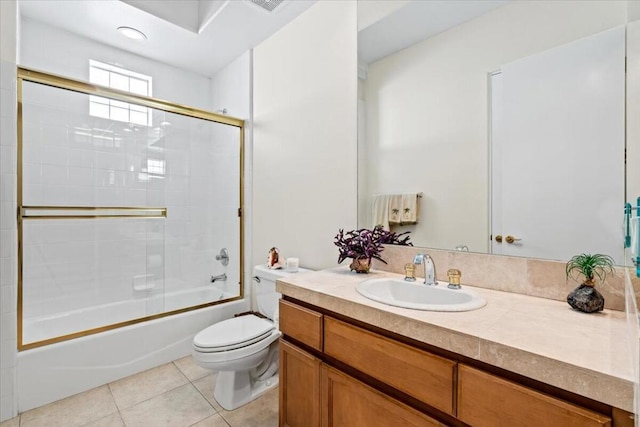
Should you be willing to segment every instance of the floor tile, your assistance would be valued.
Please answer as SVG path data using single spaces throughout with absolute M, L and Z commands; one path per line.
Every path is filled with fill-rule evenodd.
M 279 395 L 278 386 L 263 395 L 259 398 L 239 408 L 232 411 L 221 410 L 220 414 L 227 422 L 232 427 L 278 427 L 278 408 L 279 410 L 278 397 Z
M 198 391 L 191 383 L 180 387 L 121 411 L 122 418 L 127 427 L 148 427 L 152 426 L 175 427 L 187 427 L 207 418 L 216 412 L 206 399 Z
M 193 381 L 203 377 L 211 374 L 213 372 L 211 370 L 203 368 L 196 364 L 192 356 L 187 356 L 173 362 L 183 374 L 191 381 Z
M 229 424 L 218 414 L 216 414 L 198 423 L 193 425 L 193 427 L 229 427 Z
M 25 427 L 79 427 L 100 419 L 106 416 L 117 412 L 117 408 L 108 387 L 106 385 L 64 399 L 26 412 L 21 415 L 20 427 Z
M 0 427 L 19 427 L 20 418 L 19 416 L 11 419 L 0 422 Z M 221 426 L 225 426 L 227 424 L 221 424 Z
M 214 391 L 217 373 L 212 374 L 207 376 L 199 379 L 193 382 L 193 384 L 198 390 L 213 406 L 217 411 L 221 411 L 223 409 L 214 398 Z
M 84 427 L 125 427 L 121 417 L 119 413 L 116 413 L 103 418 L 85 425 Z
M 166 392 L 188 383 L 187 379 L 172 362 L 122 379 L 109 384 L 114 399 L 119 409 L 122 410 L 154 397 L 158 396 Z

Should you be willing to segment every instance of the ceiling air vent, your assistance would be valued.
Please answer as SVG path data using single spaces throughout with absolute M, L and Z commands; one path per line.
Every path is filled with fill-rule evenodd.
M 251 2 L 252 3 L 264 9 L 269 12 L 273 12 L 283 1 L 284 0 L 250 0 Z

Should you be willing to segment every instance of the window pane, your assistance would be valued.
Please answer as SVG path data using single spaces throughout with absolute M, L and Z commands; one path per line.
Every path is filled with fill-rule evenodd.
M 127 109 L 119 108 L 112 106 L 110 112 L 110 119 L 115 120 L 127 122 L 129 121 L 129 110 Z
M 121 108 L 125 109 L 129 109 L 130 105 L 129 103 L 124 102 L 115 100 L 111 100 L 110 102 L 113 107 Z
M 147 162 L 147 172 L 151 174 L 165 175 L 164 174 L 165 170 L 164 169 L 165 164 L 164 160 L 156 159 L 148 159 Z
M 90 71 L 90 82 L 101 85 L 105 86 L 109 86 L 109 72 L 105 70 L 91 66 Z
M 145 113 L 147 113 L 148 109 L 147 107 L 142 106 L 134 104 L 130 104 L 130 109 L 133 111 Z
M 111 77 L 110 86 L 113 88 L 126 91 L 129 91 L 129 78 L 123 75 L 115 73 L 111 73 Z
M 129 90 L 133 93 L 147 96 L 148 94 L 148 85 L 147 81 L 142 80 L 133 78 L 130 78 L 130 88 Z
M 90 115 L 96 117 L 107 118 L 108 120 L 109 116 L 109 106 L 104 104 L 94 102 L 90 102 Z
M 99 103 L 108 105 L 109 103 L 109 99 L 106 98 L 93 95 L 90 95 L 90 102 L 93 103 Z

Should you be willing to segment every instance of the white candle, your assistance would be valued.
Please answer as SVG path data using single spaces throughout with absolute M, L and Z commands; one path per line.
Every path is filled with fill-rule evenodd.
M 287 270 L 291 272 L 297 272 L 299 267 L 299 259 L 297 258 L 287 258 Z

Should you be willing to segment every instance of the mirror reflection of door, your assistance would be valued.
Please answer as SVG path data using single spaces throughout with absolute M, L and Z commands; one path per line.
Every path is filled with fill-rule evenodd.
M 622 208 L 624 203 L 624 165 L 621 161 L 624 157 L 625 29 L 619 27 L 503 65 L 501 72 L 490 75 L 491 104 L 491 215 L 492 253 L 499 254 L 563 260 L 584 252 L 609 254 L 619 263 L 624 259 L 621 235 Z M 497 242 L 495 236 L 502 236 L 502 242 Z

